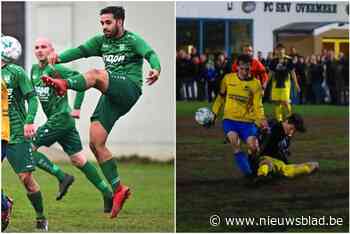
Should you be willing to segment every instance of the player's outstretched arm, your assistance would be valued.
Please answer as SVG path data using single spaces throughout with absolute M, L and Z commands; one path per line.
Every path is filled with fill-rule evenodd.
M 58 54 L 54 52 L 52 53 L 48 56 L 48 60 L 49 64 L 62 63 L 67 63 L 81 58 L 85 58 L 95 56 L 101 56 L 100 50 L 102 43 L 102 35 L 97 35 L 84 43 L 80 46 L 75 48 L 68 49 L 63 52 L 59 55 Z

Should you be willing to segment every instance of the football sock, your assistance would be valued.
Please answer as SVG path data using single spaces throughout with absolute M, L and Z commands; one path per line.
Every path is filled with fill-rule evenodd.
M 257 173 L 258 176 L 267 176 L 269 172 L 269 168 L 268 165 L 264 164 L 260 166 Z
M 252 174 L 252 172 L 248 159 L 245 154 L 241 151 L 239 152 L 234 154 L 235 161 L 237 165 L 241 171 L 245 176 L 248 176 Z
M 117 188 L 120 182 L 120 179 L 118 174 L 117 167 L 116 163 L 114 159 L 110 159 L 100 164 L 100 166 L 104 175 L 111 186 L 113 191 Z
M 56 177 L 60 182 L 62 182 L 65 176 L 65 174 L 60 168 L 60 167 L 55 164 L 47 158 L 44 154 L 37 151 L 34 151 L 33 154 L 34 159 L 37 166 L 41 169 Z
M 26 194 L 31 203 L 36 213 L 38 219 L 39 218 L 45 218 L 43 211 L 43 204 L 42 195 L 40 191 L 32 193 L 30 193 Z
M 78 74 L 74 76 L 72 76 L 66 79 L 69 88 L 78 91 L 85 91 L 87 89 L 86 84 L 86 82 L 84 76 L 82 74 Z
M 283 116 L 282 111 L 283 113 L 282 105 L 280 104 L 276 104 L 275 109 L 275 117 L 278 121 L 282 121 L 283 120 Z
M 102 179 L 98 173 L 95 167 L 91 162 L 87 161 L 84 165 L 83 167 L 79 168 L 85 175 L 90 182 L 106 197 L 110 197 L 110 199 L 113 195 L 108 186 Z

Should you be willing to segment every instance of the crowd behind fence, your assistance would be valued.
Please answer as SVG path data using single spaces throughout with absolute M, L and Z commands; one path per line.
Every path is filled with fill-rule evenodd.
M 301 89 L 300 93 L 297 92 L 292 81 L 291 96 L 291 100 L 292 104 L 323 104 L 348 105 L 349 81 L 349 60 L 341 51 L 336 58 L 334 51 L 324 49 L 320 55 L 313 54 L 309 56 L 303 56 L 299 55 L 295 48 L 291 48 L 289 55 L 293 62 L 295 71 L 299 85 Z M 198 54 L 194 47 L 190 53 L 187 53 L 183 50 L 178 50 L 176 56 L 176 100 L 195 100 L 212 102 L 219 91 L 220 83 L 225 74 L 232 72 L 232 64 L 237 55 L 228 56 L 224 53 L 212 54 Z M 265 58 L 261 51 L 257 51 L 257 59 L 264 65 L 270 79 L 272 74 L 269 70 L 270 65 L 274 56 L 274 52 L 269 52 Z M 271 82 L 269 82 L 264 94 L 264 102 L 269 102 L 271 90 Z

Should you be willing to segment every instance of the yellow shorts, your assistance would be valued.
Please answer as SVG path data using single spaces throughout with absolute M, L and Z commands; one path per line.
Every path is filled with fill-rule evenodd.
M 274 101 L 289 101 L 290 99 L 290 93 L 291 85 L 290 80 L 287 80 L 285 84 L 285 88 L 276 88 L 276 83 L 274 80 L 272 84 L 271 96 L 271 100 Z

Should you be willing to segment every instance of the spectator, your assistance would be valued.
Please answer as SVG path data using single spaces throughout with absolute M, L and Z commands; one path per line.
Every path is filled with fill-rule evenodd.
M 199 101 L 203 101 L 205 98 L 206 82 L 204 74 L 206 69 L 205 66 L 207 61 L 207 57 L 205 54 L 201 54 L 200 56 L 199 70 L 199 78 L 197 78 L 197 97 Z
M 191 59 L 196 56 L 200 56 L 199 55 L 197 51 L 196 47 L 192 47 L 191 50 L 191 54 L 190 52 Z
M 298 55 L 297 51 L 295 47 L 291 47 L 290 49 L 290 53 L 289 56 L 293 58 L 295 57 L 299 57 L 299 53 Z
M 217 59 L 215 64 L 215 68 L 217 75 L 215 87 L 215 98 L 218 93 L 220 89 L 220 85 L 223 78 L 227 73 L 226 71 L 227 65 L 227 61 L 225 58 L 224 54 L 219 54 L 218 58 Z
M 176 63 L 176 77 L 177 75 L 176 82 L 176 94 L 177 100 L 182 100 L 186 97 L 184 97 L 185 94 L 187 99 L 188 98 L 188 94 L 186 90 L 186 84 L 185 84 L 188 80 L 192 79 L 190 76 L 190 70 L 191 64 L 189 59 L 188 56 L 184 50 L 180 50 L 178 54 L 178 57 Z M 184 86 L 185 86 L 185 93 L 181 92 Z
M 186 69 L 186 74 L 184 77 L 184 86 L 186 98 L 188 100 L 194 100 L 195 98 L 194 88 L 194 84 L 195 78 L 193 72 L 193 66 L 190 53 L 189 55 L 188 53 L 186 56 L 186 64 L 185 71 Z
M 212 102 L 213 96 L 213 91 L 215 96 L 216 96 L 215 92 L 215 88 L 217 75 L 215 68 L 214 57 L 213 55 L 209 55 L 209 57 L 205 67 L 204 76 L 207 82 L 207 89 L 208 101 L 209 103 Z
M 315 104 L 321 104 L 324 96 L 324 93 L 322 88 L 321 85 L 323 81 L 323 77 L 324 71 L 322 64 L 318 63 L 317 62 L 317 57 L 314 55 L 312 55 L 310 61 L 310 67 L 309 71 L 311 82 L 313 95 Z
M 258 51 L 257 54 L 257 58 L 265 67 L 266 69 L 266 60 L 265 60 L 261 51 Z
M 297 78 L 299 85 L 301 88 L 300 97 L 299 95 L 300 100 L 300 104 L 305 104 L 306 102 L 307 81 L 306 78 L 306 66 L 305 62 L 304 57 L 300 56 L 296 64 L 296 68 L 295 70 Z
M 338 72 L 338 63 L 336 60 L 334 52 L 330 50 L 329 52 L 328 50 L 328 58 L 325 62 L 326 70 L 326 83 L 329 89 L 330 93 L 331 103 L 334 104 L 338 104 L 337 86 L 337 82 L 339 84 L 338 80 L 339 78 L 340 72 Z

